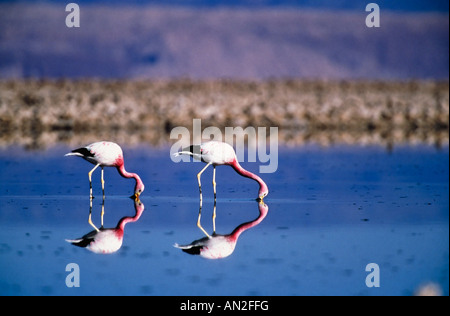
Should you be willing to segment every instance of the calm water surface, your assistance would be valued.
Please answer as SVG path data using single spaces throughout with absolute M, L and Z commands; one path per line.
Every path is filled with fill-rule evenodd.
M 238 238 L 233 252 L 225 258 L 212 260 L 189 254 L 172 246 L 176 243 L 186 245 L 205 236 L 196 226 L 199 209 L 196 175 L 203 165 L 198 163 L 172 163 L 168 148 L 156 149 L 146 146 L 142 149 L 125 148 L 126 167 L 129 171 L 139 173 L 147 187 L 141 198 L 143 212 L 125 226 L 122 244 L 118 251 L 109 255 L 97 254 L 64 241 L 78 238 L 94 230 L 87 221 L 91 209 L 93 223 L 100 228 L 102 207 L 104 211 L 104 228 L 114 228 L 123 217 L 133 218 L 136 214 L 135 203 L 127 197 L 132 194 L 135 181 L 121 178 L 113 168 L 105 169 L 106 199 L 102 202 L 99 170 L 94 173 L 94 192 L 96 196 L 90 208 L 88 172 L 93 166 L 77 157 L 62 157 L 70 148 L 56 147 L 43 152 L 28 152 L 18 148 L 0 148 L 0 295 L 412 295 L 419 286 L 431 282 L 439 285 L 445 295 L 449 295 L 449 150 L 423 146 L 394 148 L 391 153 L 380 147 L 341 147 L 321 148 L 312 146 L 280 150 L 279 168 L 276 174 L 262 174 L 272 191 L 265 201 L 269 211 L 262 217 L 256 198 L 258 187 L 253 181 L 239 177 L 230 167 L 219 167 L 217 171 L 218 193 L 216 227 L 217 234 L 230 235 L 238 226 L 247 228 Z M 210 235 L 213 231 L 212 169 L 204 173 L 204 201 L 202 211 L 202 225 Z M 380 268 L 380 288 L 367 288 L 365 281 L 368 274 L 365 270 L 368 263 L 377 263 Z M 66 265 L 76 263 L 80 270 L 80 287 L 66 287 Z M 244 167 L 258 173 L 258 163 L 243 163 Z

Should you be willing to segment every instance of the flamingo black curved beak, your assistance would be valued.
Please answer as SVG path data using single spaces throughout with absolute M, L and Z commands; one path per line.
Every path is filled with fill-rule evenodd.
M 128 198 L 135 200 L 135 201 L 138 200 L 139 200 L 140 195 L 136 193 L 132 195 Z

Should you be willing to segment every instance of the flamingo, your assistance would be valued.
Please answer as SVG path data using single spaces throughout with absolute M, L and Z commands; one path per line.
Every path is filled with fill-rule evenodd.
M 136 182 L 134 197 L 138 197 L 144 190 L 144 184 L 140 178 L 136 173 L 130 173 L 125 170 L 124 163 L 123 152 L 120 146 L 116 143 L 104 141 L 100 141 L 74 150 L 70 153 L 69 153 L 64 156 L 79 156 L 96 166 L 88 173 L 90 185 L 90 195 L 92 199 L 92 174 L 100 165 L 101 169 L 101 179 L 103 195 L 104 197 L 104 167 L 116 167 L 120 175 L 125 178 L 134 178 Z
M 211 164 L 214 168 L 213 179 L 214 196 L 216 200 L 216 166 L 223 165 L 227 165 L 233 167 L 236 172 L 242 176 L 255 180 L 260 186 L 257 200 L 262 201 L 269 193 L 268 187 L 264 181 L 257 175 L 244 169 L 239 163 L 233 147 L 227 143 L 216 141 L 211 141 L 198 145 L 192 145 L 189 147 L 183 149 L 179 152 L 174 154 L 175 157 L 181 155 L 188 155 L 207 164 L 198 174 L 197 176 L 200 194 L 200 200 L 202 201 L 201 175 Z
M 260 201 L 259 204 L 259 217 L 250 222 L 244 223 L 235 228 L 232 233 L 225 235 L 220 235 L 215 233 L 215 222 L 214 225 L 214 230 L 212 236 L 206 233 L 203 228 L 199 226 L 202 231 L 206 234 L 206 237 L 195 241 L 187 245 L 182 245 L 176 244 L 173 246 L 180 249 L 184 252 L 194 255 L 199 255 L 204 258 L 209 259 L 221 259 L 229 256 L 234 252 L 238 239 L 243 232 L 260 224 L 264 219 L 267 216 L 269 208 L 264 202 Z M 216 210 L 216 205 L 214 205 L 214 215 Z M 200 214 L 199 219 L 200 221 Z
M 132 217 L 122 217 L 115 228 L 103 228 L 103 216 L 102 219 L 102 225 L 99 230 L 91 221 L 90 224 L 96 229 L 78 239 L 70 240 L 65 240 L 68 242 L 76 246 L 85 248 L 95 253 L 102 254 L 110 254 L 116 252 L 121 248 L 123 241 L 125 224 L 132 222 L 136 222 L 141 216 L 144 210 L 144 204 L 137 197 L 134 202 L 135 210 L 135 215 Z M 91 205 L 90 213 L 91 215 L 92 207 Z M 103 203 L 101 207 L 105 207 Z

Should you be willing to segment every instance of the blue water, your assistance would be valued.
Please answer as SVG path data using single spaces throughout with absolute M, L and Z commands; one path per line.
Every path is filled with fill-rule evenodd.
M 168 148 L 124 148 L 127 170 L 139 173 L 147 187 L 141 199 L 145 209 L 138 221 L 126 224 L 122 247 L 115 254 L 103 255 L 72 245 L 64 240 L 79 238 L 94 229 L 87 223 L 90 210 L 88 172 L 93 166 L 77 157 L 62 157 L 70 148 L 57 146 L 41 152 L 28 152 L 18 148 L 0 148 L 0 295 L 411 295 L 422 285 L 430 282 L 439 285 L 444 295 L 449 295 L 449 150 L 424 146 L 395 148 L 390 152 L 380 147 L 338 147 L 323 148 L 312 146 L 290 149 L 280 149 L 279 168 L 275 174 L 262 174 L 271 191 L 265 202 L 269 208 L 268 214 L 260 224 L 244 232 L 239 239 L 233 253 L 224 259 L 210 260 L 185 253 L 174 247 L 174 243 L 187 244 L 206 236 L 196 227 L 199 208 L 196 174 L 204 165 L 200 163 L 172 163 Z M 259 214 L 256 183 L 238 176 L 230 167 L 218 167 L 217 171 L 218 193 L 216 226 L 218 234 L 229 234 L 240 224 L 255 220 Z M 132 193 L 135 182 L 120 177 L 115 169 L 105 169 L 106 189 L 104 228 L 114 228 L 121 218 L 135 215 L 134 203 L 129 197 Z M 211 182 L 212 168 L 203 174 L 204 201 L 202 211 L 202 226 L 212 235 L 213 194 Z M 93 175 L 95 198 L 92 205 L 92 221 L 99 227 L 102 208 L 100 171 Z M 368 263 L 377 263 L 380 269 L 380 287 L 367 287 L 365 281 L 368 274 L 365 270 Z M 65 266 L 75 262 L 79 268 L 79 287 L 67 287 L 66 279 L 70 273 Z M 258 172 L 258 163 L 243 163 L 244 168 Z

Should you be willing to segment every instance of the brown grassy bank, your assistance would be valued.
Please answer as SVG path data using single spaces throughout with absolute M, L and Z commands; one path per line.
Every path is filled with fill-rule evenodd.
M 222 129 L 226 127 L 273 126 L 279 127 L 280 144 L 293 145 L 315 142 L 325 145 L 335 143 L 358 144 L 376 144 L 386 146 L 403 143 L 449 144 L 449 82 L 313 81 L 290 80 L 256 81 L 200 81 L 182 80 L 160 81 L 136 81 L 60 80 L 56 81 L 38 80 L 0 81 L 0 146 L 19 145 L 28 148 L 45 148 L 60 142 L 77 145 L 101 139 L 108 139 L 130 144 L 145 143 L 156 145 L 170 143 L 169 134 L 173 127 L 184 126 L 191 129 L 193 118 L 202 118 L 202 127 L 216 126 Z

